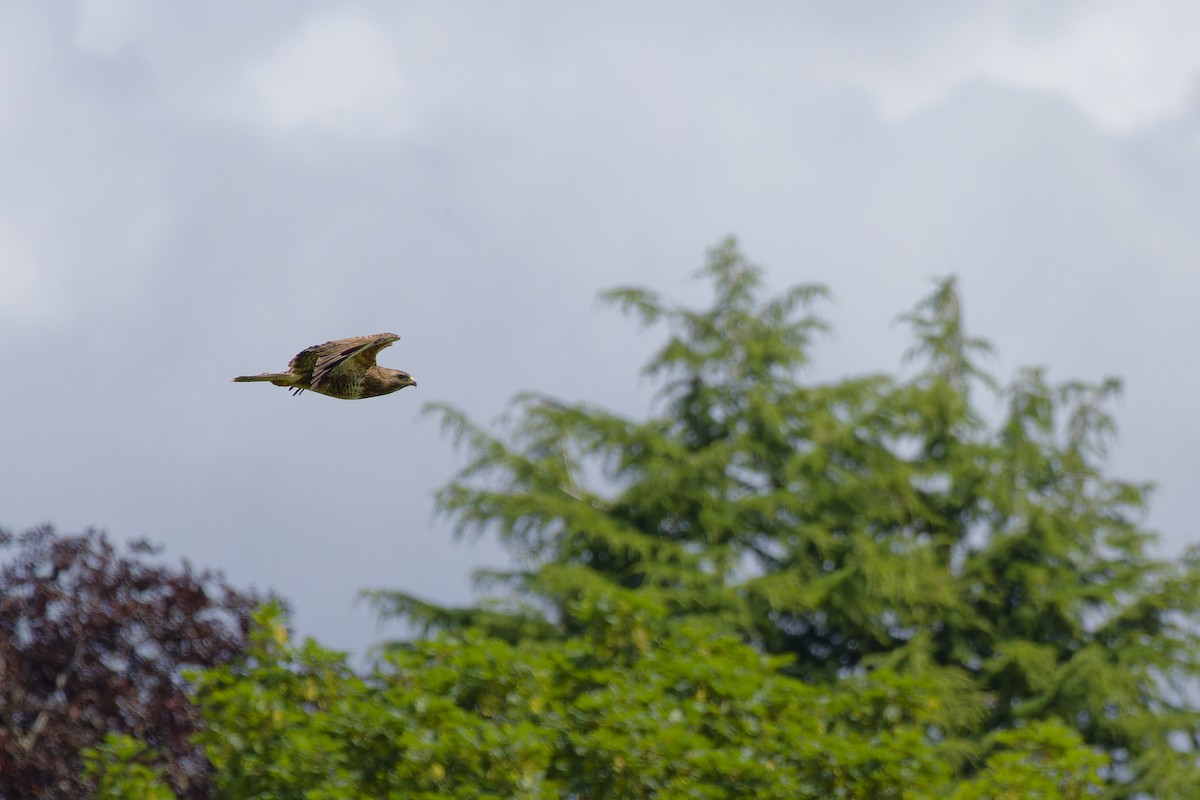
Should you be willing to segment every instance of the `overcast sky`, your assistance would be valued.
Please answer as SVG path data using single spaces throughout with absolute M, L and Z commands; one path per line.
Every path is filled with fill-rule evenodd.
M 355 593 L 363 587 L 398 588 L 444 602 L 469 600 L 471 568 L 504 560 L 494 542 L 455 543 L 431 496 L 460 463 L 421 404 L 445 400 L 487 422 L 526 388 L 642 414 L 653 389 L 636 371 L 658 340 L 594 301 L 599 289 L 635 282 L 699 302 L 703 291 L 689 279 L 710 246 L 732 232 L 775 289 L 815 280 L 832 288 L 835 336 L 816 350 L 815 378 L 895 368 L 907 342 L 892 320 L 924 296 L 934 275 L 960 275 L 969 328 L 998 345 L 997 373 L 1043 363 L 1054 380 L 1124 378 L 1114 471 L 1160 485 L 1150 520 L 1169 553 L 1200 539 L 1194 519 L 1200 464 L 1197 424 L 1200 258 L 1200 5 L 1189 1 L 810 3 L 253 2 L 160 3 L 156 0 L 0 1 L 0 525 L 14 531 L 47 521 L 68 532 L 91 526 L 164 543 L 168 557 L 223 569 L 234 584 L 275 590 L 293 602 L 298 629 L 333 647 L 360 650 L 380 635 Z M 380 362 L 412 372 L 420 387 L 379 399 L 351 402 L 228 381 L 234 375 L 276 370 L 310 343 L 384 330 L 402 335 Z

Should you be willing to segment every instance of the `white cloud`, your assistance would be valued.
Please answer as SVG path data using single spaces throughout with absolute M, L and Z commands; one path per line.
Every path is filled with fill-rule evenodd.
M 853 82 L 860 82 L 870 91 L 888 118 L 898 120 L 937 102 L 962 84 L 982 78 L 1018 88 L 1039 90 L 1064 96 L 1108 131 L 1131 134 L 1184 111 L 1200 69 L 1200 48 L 1196 48 L 1194 33 L 1200 23 L 1200 5 L 1160 0 L 1134 4 L 1113 0 L 1082 4 L 1054 24 L 1025 25 L 1011 14 L 980 11 L 931 29 L 914 41 L 915 47 L 870 54 L 855 50 L 839 71 Z
M 1123 134 L 1153 124 L 1184 110 L 1200 67 L 1200 49 L 1196 45 L 1195 32 L 1200 24 L 1200 5 L 1189 3 L 1138 3 L 1111 2 L 1084 7 L 1077 23 L 1058 37 L 996 48 L 982 68 L 990 76 L 1019 87 L 1057 91 L 1071 98 L 1080 108 L 1109 129 Z
M 258 119 L 276 132 L 314 131 L 354 138 L 378 138 L 392 135 L 405 128 L 404 99 L 405 82 L 400 64 L 389 38 L 366 18 L 348 11 L 308 17 L 282 44 L 247 68 L 246 79 Z

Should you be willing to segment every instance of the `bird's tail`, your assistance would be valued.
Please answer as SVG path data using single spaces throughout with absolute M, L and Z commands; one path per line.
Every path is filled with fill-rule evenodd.
M 264 373 L 264 374 L 249 376 L 239 376 L 232 379 L 235 382 L 270 382 L 278 386 L 289 386 L 293 385 L 293 376 L 289 373 Z

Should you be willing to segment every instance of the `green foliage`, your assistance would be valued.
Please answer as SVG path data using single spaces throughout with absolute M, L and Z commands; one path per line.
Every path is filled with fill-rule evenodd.
M 176 796 L 163 777 L 158 766 L 161 760 L 148 746 L 127 735 L 113 733 L 94 747 L 84 749 L 85 774 L 89 784 L 93 786 L 95 800 L 126 800 L 131 797 L 143 800 L 175 800 Z
M 1056 797 L 1065 800 L 1098 796 L 1103 785 L 1100 776 L 1105 766 L 1105 758 L 1094 751 L 1079 747 L 1079 735 L 1059 722 L 1035 722 L 1026 729 L 1000 732 L 993 739 L 993 752 L 987 757 L 984 773 L 961 784 L 951 796 L 953 800 L 1049 800 Z
M 666 325 L 666 342 L 645 368 L 663 385 L 656 412 L 641 420 L 535 395 L 521 395 L 501 433 L 489 432 L 449 405 L 431 408 L 469 458 L 438 500 L 462 533 L 496 533 L 519 559 L 520 570 L 484 576 L 499 593 L 481 609 L 439 609 L 404 595 L 375 593 L 381 612 L 410 616 L 433 630 L 486 633 L 527 648 L 562 636 L 589 641 L 595 622 L 584 610 L 615 592 L 632 592 L 663 612 L 646 636 L 662 641 L 701 618 L 725 626 L 765 653 L 787 655 L 786 672 L 835 695 L 873 669 L 922 683 L 950 680 L 959 690 L 945 701 L 965 721 L 961 777 L 969 779 L 989 752 L 992 771 L 1028 774 L 1070 727 L 1113 760 L 1103 774 L 1110 796 L 1175 795 L 1172 787 L 1200 785 L 1194 742 L 1200 742 L 1200 719 L 1189 693 L 1200 673 L 1196 629 L 1200 551 L 1166 563 L 1148 554 L 1153 537 L 1141 527 L 1149 486 L 1114 479 L 1105 472 L 1106 447 L 1116 428 L 1107 408 L 1119 390 L 1118 382 L 1052 384 L 1042 369 L 1023 370 L 1007 385 L 988 374 L 981 363 L 990 346 L 966 333 L 957 285 L 946 279 L 903 320 L 914 336 L 906 373 L 804 382 L 813 339 L 827 327 L 812 310 L 824 290 L 805 285 L 765 299 L 761 275 L 728 240 L 713 250 L 701 275 L 715 290 L 709 308 L 685 309 L 645 289 L 617 289 L 605 297 L 648 325 Z M 980 397 L 1004 402 L 998 421 L 981 410 Z
M 308 642 L 292 645 L 276 610 L 264 611 L 244 662 L 195 675 L 196 698 L 208 726 L 201 739 L 213 764 L 214 798 L 372 798 L 837 798 L 988 798 L 987 786 L 1030 792 L 1019 797 L 1093 797 L 1104 757 L 1082 746 L 1076 733 L 1054 723 L 997 738 L 996 747 L 973 780 L 959 785 L 953 774 L 966 757 L 955 735 L 972 721 L 963 704 L 982 712 L 980 696 L 957 697 L 961 685 L 882 669 L 824 686 L 808 685 L 784 674 L 785 658 L 764 656 L 712 618 L 695 618 L 664 627 L 664 609 L 634 590 L 618 590 L 575 609 L 588 623 L 588 636 L 516 645 L 472 631 L 442 635 L 393 652 L 368 677 L 355 676 L 342 657 Z M 92 774 L 99 777 L 102 797 L 169 797 L 150 769 L 138 765 L 133 742 L 114 738 L 92 754 Z M 657 640 L 651 631 L 670 628 Z

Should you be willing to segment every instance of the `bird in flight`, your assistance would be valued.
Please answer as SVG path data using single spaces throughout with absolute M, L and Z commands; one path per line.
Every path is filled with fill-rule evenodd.
M 291 389 L 295 396 L 306 390 L 340 399 L 361 399 L 389 394 L 416 383 L 408 373 L 375 365 L 378 352 L 401 338 L 392 332 L 373 335 L 339 339 L 310 347 L 297 354 L 290 362 L 287 372 L 234 377 L 235 382 L 268 382 Z

